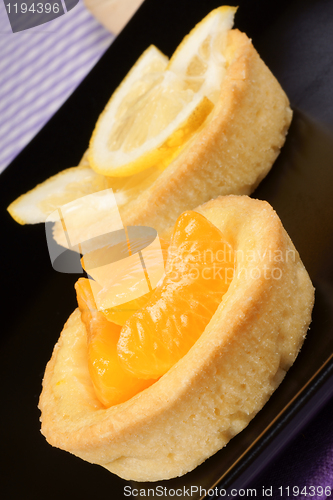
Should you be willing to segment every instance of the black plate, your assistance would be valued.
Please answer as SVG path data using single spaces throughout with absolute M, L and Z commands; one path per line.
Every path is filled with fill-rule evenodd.
M 125 482 L 98 466 L 91 465 L 65 452 L 50 447 L 39 433 L 39 413 L 37 405 L 44 368 L 65 321 L 75 306 L 74 284 L 76 276 L 57 273 L 50 266 L 43 225 L 21 227 L 11 220 L 5 209 L 12 200 L 59 170 L 77 164 L 86 147 L 95 122 L 110 94 L 145 48 L 152 42 L 169 56 L 185 33 L 208 12 L 219 5 L 220 1 L 184 0 L 146 0 L 136 15 L 70 99 L 0 177 L 2 245 L 2 280 L 5 296 L 1 322 L 2 339 L 1 360 L 2 399 L 1 426 L 4 463 L 1 468 L 2 487 L 8 490 L 6 498 L 46 499 L 124 498 L 124 486 L 138 487 L 138 485 Z M 289 436 L 296 431 L 297 425 L 289 427 L 303 413 L 321 402 L 329 393 L 328 379 L 332 373 L 333 331 L 333 204 L 331 200 L 333 181 L 333 63 L 333 2 L 328 0 L 304 1 L 240 1 L 235 25 L 250 36 L 262 57 L 282 84 L 290 98 L 294 111 L 294 118 L 286 144 L 272 171 L 253 195 L 269 201 L 276 210 L 295 244 L 316 287 L 316 301 L 311 329 L 300 355 L 284 381 L 264 408 L 243 432 L 232 440 L 226 447 L 194 471 L 181 478 L 158 483 L 169 490 L 197 485 L 207 489 L 217 485 L 227 488 L 235 484 L 243 484 L 268 461 L 267 454 L 282 438 L 284 431 Z M 156 488 L 157 484 L 140 484 L 139 488 Z

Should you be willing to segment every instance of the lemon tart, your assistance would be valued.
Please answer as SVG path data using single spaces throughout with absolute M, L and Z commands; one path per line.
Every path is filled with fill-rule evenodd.
M 87 194 L 108 188 L 113 189 L 124 225 L 144 225 L 154 227 L 160 234 L 174 223 L 180 214 L 220 195 L 237 194 L 250 194 L 270 170 L 283 145 L 292 117 L 288 99 L 280 85 L 257 53 L 248 37 L 232 27 L 235 7 L 220 7 L 209 14 L 186 36 L 169 60 L 155 46 L 148 47 L 112 96 L 96 125 L 88 149 L 79 166 L 65 170 L 16 200 L 9 207 L 10 214 L 20 223 L 44 222 L 52 212 L 62 205 Z M 61 224 L 55 223 L 54 235 L 57 242 L 67 247 Z M 77 216 L 77 232 L 85 225 L 85 218 Z

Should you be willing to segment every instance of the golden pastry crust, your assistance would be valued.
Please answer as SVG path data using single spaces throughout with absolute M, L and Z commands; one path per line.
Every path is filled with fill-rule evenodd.
M 124 225 L 146 225 L 154 228 L 161 233 L 174 224 L 177 218 L 183 211 L 194 208 L 220 195 L 237 194 L 251 194 L 260 182 L 269 172 L 283 145 L 292 117 L 288 99 L 278 82 L 261 59 L 247 36 L 237 30 L 231 30 L 228 35 L 227 58 L 227 71 L 221 87 L 221 94 L 212 116 L 195 138 L 165 170 L 150 187 L 145 190 L 134 200 L 119 208 Z M 56 241 L 63 246 L 67 246 L 60 224 L 55 224 L 54 236 Z M 86 156 L 82 163 L 87 165 Z
M 242 430 L 262 407 L 279 384 L 296 357 L 304 339 L 310 322 L 314 296 L 312 284 L 295 248 L 276 214 L 268 203 L 243 196 L 227 196 L 213 200 L 197 209 L 221 230 L 232 244 L 236 255 L 235 276 L 219 307 L 201 336 L 186 355 L 153 385 L 126 402 L 107 409 L 96 399 L 88 373 L 86 333 L 77 309 L 67 322 L 46 369 L 40 401 L 42 432 L 50 444 L 66 450 L 90 462 L 101 465 L 125 479 L 140 481 L 152 481 L 171 478 L 190 471 L 225 445 L 236 434 Z

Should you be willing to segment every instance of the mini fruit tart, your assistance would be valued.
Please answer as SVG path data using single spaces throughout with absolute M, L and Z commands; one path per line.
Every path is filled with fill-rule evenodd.
M 80 283 L 77 286 L 79 305 L 66 323 L 46 369 L 40 401 L 42 432 L 50 444 L 68 451 L 89 462 L 100 465 L 127 480 L 154 481 L 180 476 L 193 469 L 228 443 L 231 438 L 243 430 L 261 409 L 281 382 L 300 350 L 310 323 L 314 297 L 313 286 L 296 250 L 277 215 L 268 203 L 243 196 L 227 196 L 218 198 L 180 216 L 176 223 L 168 252 L 164 277 L 141 307 L 120 326 L 107 345 L 97 348 L 93 342 L 109 328 Z M 106 377 L 96 361 L 109 356 L 111 367 Z M 140 380 L 133 393 L 132 388 Z

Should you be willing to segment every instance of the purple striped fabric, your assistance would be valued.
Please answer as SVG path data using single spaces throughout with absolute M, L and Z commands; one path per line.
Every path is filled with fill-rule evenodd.
M 86 9 L 81 0 L 76 7 L 64 15 L 46 24 L 17 33 L 12 32 L 5 8 L 4 3 L 0 0 L 0 173 L 36 134 L 63 103 L 87 74 L 108 47 L 114 38 Z

